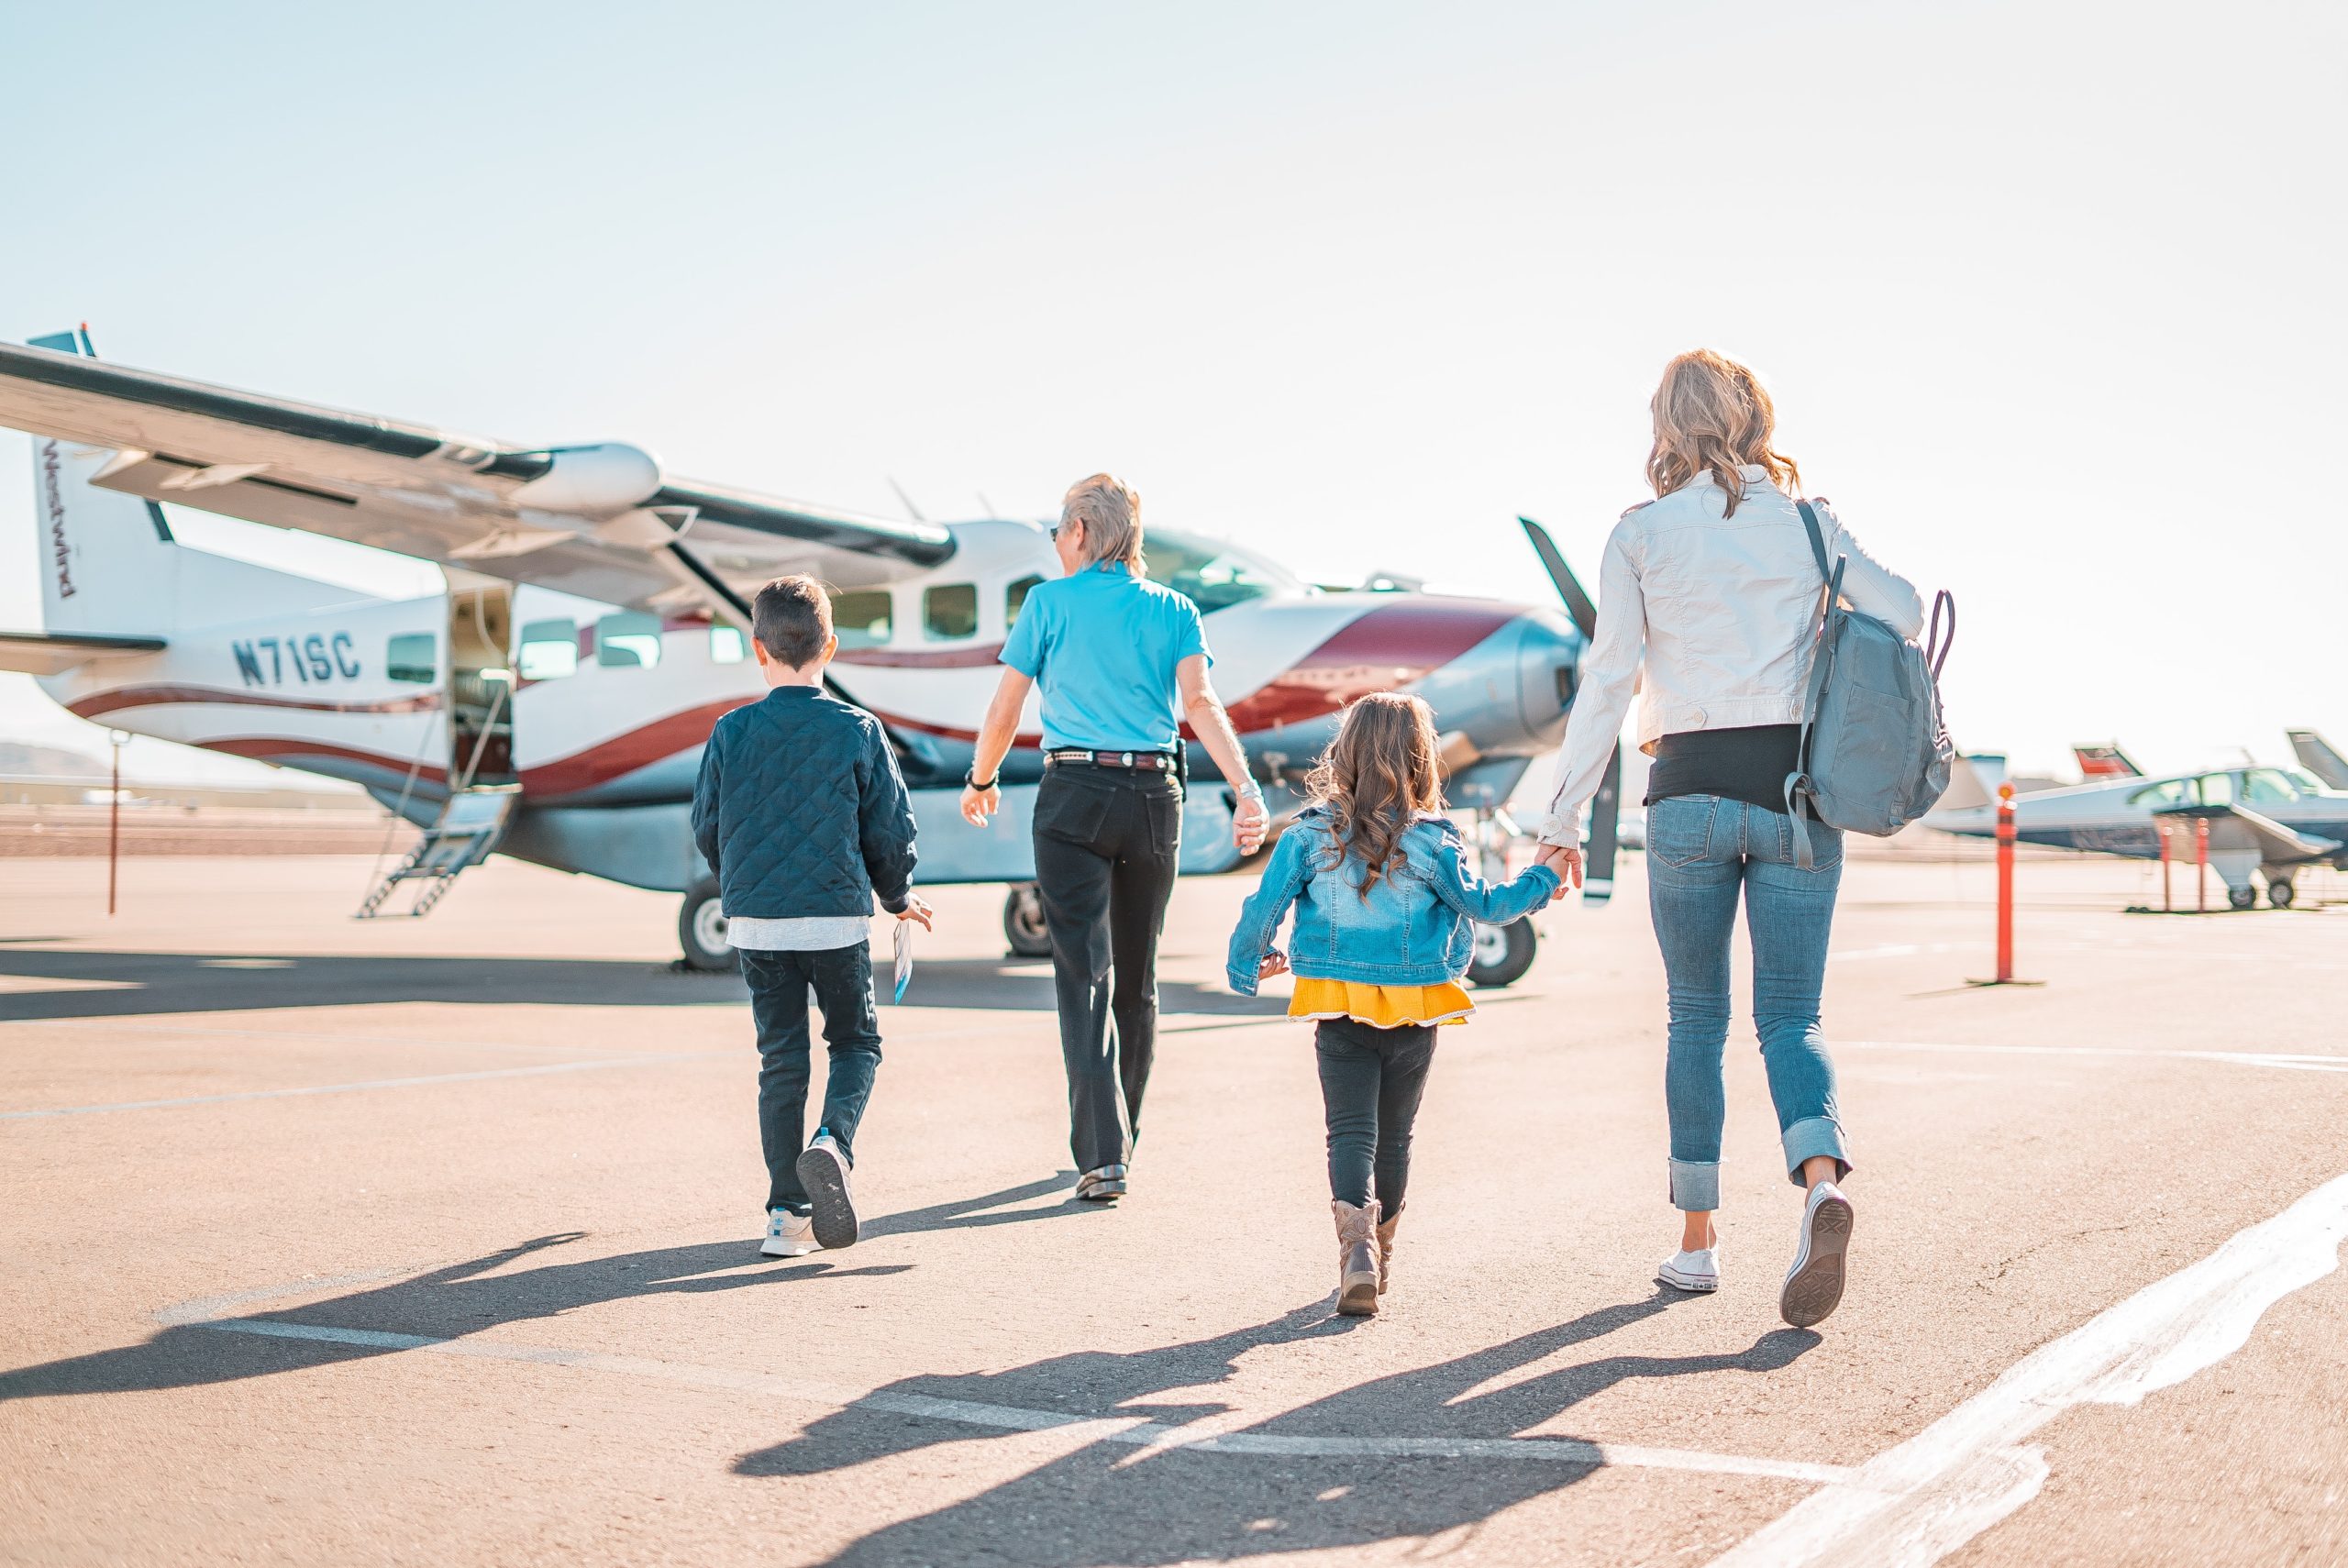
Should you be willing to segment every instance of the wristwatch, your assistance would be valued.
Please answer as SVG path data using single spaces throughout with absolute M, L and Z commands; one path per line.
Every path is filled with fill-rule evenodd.
M 965 783 L 967 787 L 983 793 L 999 786 L 1000 777 L 999 768 L 995 778 L 982 784 L 975 778 L 975 764 L 970 768 L 966 769 Z

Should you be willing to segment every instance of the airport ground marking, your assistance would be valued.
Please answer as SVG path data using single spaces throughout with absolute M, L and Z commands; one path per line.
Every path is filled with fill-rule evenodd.
M 1840 1041 L 1835 1045 L 1848 1049 L 1934 1053 L 2006 1055 L 2210 1062 L 2279 1069 L 2341 1073 L 2348 1071 L 2348 1055 L 2276 1052 L 2254 1052 L 2104 1046 L 2077 1046 L 1976 1043 Z
M 335 1084 L 227 1092 L 207 1095 L 81 1106 L 0 1111 L 0 1121 L 33 1120 L 225 1104 L 272 1099 L 340 1094 L 500 1079 L 530 1077 L 741 1055 L 737 1049 L 728 1049 L 612 1057 L 524 1066 L 396 1077 Z
M 863 1394 L 741 1369 L 491 1340 L 460 1339 L 220 1315 L 273 1298 L 395 1278 L 408 1270 L 375 1270 L 243 1290 L 178 1305 L 155 1315 L 162 1325 L 389 1352 L 447 1355 L 528 1365 L 557 1366 L 788 1400 L 830 1410 L 860 1409 L 998 1430 L 1028 1431 L 1092 1430 L 1090 1439 L 1152 1452 L 1184 1452 L 1270 1458 L 1437 1458 L 1545 1463 L 1578 1467 L 1645 1468 L 1792 1480 L 1816 1485 L 1856 1485 L 1852 1467 L 1561 1437 L 1473 1438 L 1296 1434 L 1186 1429 L 1125 1415 L 1081 1415 L 880 1390 Z
M 1848 1481 L 1830 1484 L 1715 1561 L 1712 1568 L 1928 1568 L 2033 1499 L 2050 1473 L 2043 1451 L 2026 1441 L 2058 1416 L 2083 1405 L 2134 1406 L 2152 1394 L 2184 1382 L 2242 1349 L 2265 1312 L 2277 1301 L 2334 1273 L 2348 1230 L 2348 1174 L 2309 1192 L 2284 1212 L 2238 1232 L 2198 1263 L 2152 1284 L 2017 1363 L 1993 1383 L 1913 1437 L 1862 1464 Z

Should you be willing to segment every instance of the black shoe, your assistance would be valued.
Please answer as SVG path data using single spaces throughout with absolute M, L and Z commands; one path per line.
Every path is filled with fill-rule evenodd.
M 1127 1193 L 1127 1167 L 1122 1164 L 1112 1164 L 1083 1173 L 1076 1186 L 1075 1196 L 1080 1200 L 1100 1202 L 1113 1201 Z

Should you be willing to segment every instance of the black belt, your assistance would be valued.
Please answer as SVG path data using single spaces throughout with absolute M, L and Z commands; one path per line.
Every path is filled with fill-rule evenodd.
M 1173 753 L 1151 751 L 1098 751 L 1083 749 L 1055 749 L 1045 752 L 1045 759 L 1048 766 L 1072 763 L 1174 774 L 1179 770 L 1178 759 Z

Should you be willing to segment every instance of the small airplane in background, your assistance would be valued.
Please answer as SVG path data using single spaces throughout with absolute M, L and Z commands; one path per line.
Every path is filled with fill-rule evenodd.
M 2318 775 L 2320 770 L 2252 765 L 2155 778 L 2145 776 L 2116 747 L 2077 747 L 2084 767 L 2089 751 L 2109 751 L 2128 772 L 2110 765 L 2103 775 L 2078 785 L 2017 795 L 2014 804 L 2017 837 L 2025 843 L 2144 859 L 2161 856 L 2163 822 L 2209 821 L 2209 861 L 2228 888 L 2229 904 L 2239 911 L 2254 907 L 2262 878 L 2271 906 L 2287 908 L 2296 897 L 2295 878 L 2301 867 L 2322 863 L 2348 871 L 2348 789 Z M 1926 826 L 1962 836 L 1994 837 L 1997 808 L 1982 790 L 1952 791 L 1953 800 L 1922 819 Z M 2348 767 L 2314 731 L 2292 731 L 2291 739 L 2300 757 L 2336 768 L 2340 779 L 2348 779 Z
M 98 362 L 84 330 L 0 348 L 0 424 L 31 432 L 46 630 L 0 635 L 0 668 L 29 671 L 70 712 L 135 732 L 350 781 L 425 831 L 417 850 L 360 908 L 377 914 L 401 881 L 418 881 L 417 914 L 491 852 L 682 896 L 678 937 L 692 966 L 731 966 L 715 886 L 687 830 L 700 750 L 718 716 L 759 696 L 745 595 L 782 572 L 810 571 L 832 586 L 840 648 L 830 688 L 881 720 L 914 798 L 925 882 L 1007 882 L 1004 927 L 1014 954 L 1047 953 L 1025 822 L 1043 765 L 1032 708 L 1003 772 L 1009 832 L 969 829 L 956 805 L 1003 640 L 1029 590 L 1058 570 L 1044 525 L 1020 519 L 896 523 L 669 477 L 649 454 L 620 442 L 526 448 Z M 1489 867 L 1514 831 L 1500 809 L 1534 757 L 1560 741 L 1595 613 L 1544 533 L 1527 525 L 1572 618 L 1551 608 L 1408 591 L 1323 592 L 1254 552 L 1153 524 L 1146 541 L 1149 575 L 1189 594 L 1205 613 L 1232 721 L 1279 817 L 1354 696 L 1390 689 L 1425 696 L 1439 717 L 1448 800 L 1474 814 Z M 446 593 L 393 601 L 189 547 L 174 539 L 161 502 L 344 539 L 439 563 Z M 1213 873 L 1235 866 L 1227 788 L 1192 788 L 1180 869 Z M 1479 931 L 1472 977 L 1506 985 L 1531 966 L 1537 934 L 1523 922 Z M 1610 888 L 1616 800 L 1610 790 L 1594 809 L 1586 898 L 1602 900 Z

